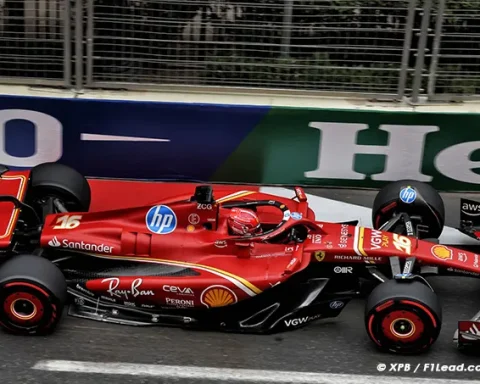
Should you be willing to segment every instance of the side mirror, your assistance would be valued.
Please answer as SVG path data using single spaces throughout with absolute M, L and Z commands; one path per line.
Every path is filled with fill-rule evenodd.
M 213 204 L 215 200 L 214 201 L 213 191 L 212 187 L 208 185 L 204 185 L 200 186 L 197 186 L 195 190 L 195 194 L 191 199 L 201 204 Z
M 255 247 L 253 242 L 249 242 L 237 241 L 239 242 L 235 242 L 236 250 L 235 250 L 237 257 L 242 258 L 250 258 L 250 254 L 251 250 Z
M 290 239 L 295 242 L 302 243 L 305 241 L 308 235 L 308 228 L 302 225 L 298 225 L 300 226 L 295 226 L 291 228 Z

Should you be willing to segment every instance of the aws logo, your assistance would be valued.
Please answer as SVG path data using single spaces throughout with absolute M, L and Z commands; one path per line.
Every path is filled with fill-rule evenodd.
M 480 216 L 480 203 L 471 200 L 463 199 L 461 201 L 462 204 L 461 207 L 462 212 L 467 215 L 472 216 Z

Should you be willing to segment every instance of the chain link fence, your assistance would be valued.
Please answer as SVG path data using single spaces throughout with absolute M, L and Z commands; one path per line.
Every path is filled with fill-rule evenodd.
M 64 2 L 55 0 L 0 0 L 0 83 L 42 84 L 69 86 L 70 73 L 69 73 L 71 41 L 70 33 L 70 6 Z
M 469 1 L 453 0 L 443 1 L 439 4 L 432 18 L 432 23 L 436 29 L 434 33 L 429 35 L 431 44 L 431 55 L 426 63 L 431 67 L 428 76 L 428 94 L 430 99 L 466 99 L 480 94 L 480 2 L 476 0 Z
M 176 0 L 162 1 L 143 0 L 129 5 L 122 0 L 115 4 L 95 2 L 92 9 L 93 27 L 87 31 L 87 39 L 92 45 L 93 57 L 89 64 L 90 70 L 86 86 L 110 83 L 122 83 L 126 86 L 135 84 L 186 85 L 297 89 L 343 92 L 363 92 L 383 94 L 396 94 L 406 31 L 413 26 L 407 24 L 409 2 L 404 0 L 386 0 L 382 6 L 380 1 L 371 1 L 372 5 L 352 7 L 351 0 L 337 0 L 334 8 L 330 0 L 304 1 L 245 1 L 241 2 Z
M 475 0 L 152 0 L 0 0 L 0 82 L 70 86 L 74 83 L 77 88 L 114 88 L 140 89 L 186 87 L 244 87 L 252 89 L 278 89 L 336 94 L 355 94 L 394 99 L 409 97 L 416 103 L 423 95 L 433 100 L 474 97 L 480 93 L 480 3 Z

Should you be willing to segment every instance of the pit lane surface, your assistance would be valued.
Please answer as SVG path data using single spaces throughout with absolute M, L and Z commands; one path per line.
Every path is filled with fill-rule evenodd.
M 98 382 L 144 383 L 189 383 L 226 382 L 236 378 L 241 382 L 281 382 L 277 376 L 261 373 L 257 376 L 224 370 L 209 374 L 202 367 L 260 370 L 314 372 L 328 374 L 314 378 L 309 382 L 326 383 L 365 383 L 374 381 L 361 375 L 391 375 L 395 377 L 427 377 L 444 380 L 437 382 L 446 383 L 446 379 L 479 380 L 480 368 L 475 372 L 437 372 L 429 367 L 425 370 L 424 363 L 480 365 L 480 357 L 461 355 L 451 343 L 457 320 L 470 318 L 480 307 L 480 281 L 471 278 L 455 279 L 435 279 L 430 280 L 443 302 L 444 315 L 443 328 L 440 336 L 430 353 L 417 357 L 400 357 L 382 354 L 376 351 L 365 332 L 363 318 L 363 300 L 356 300 L 350 303 L 338 318 L 319 321 L 299 330 L 271 336 L 259 336 L 212 333 L 163 328 L 137 328 L 113 325 L 65 317 L 56 332 L 48 337 L 17 337 L 0 333 L 0 383 L 59 383 L 86 384 Z M 98 363 L 116 363 L 153 364 L 160 376 L 106 375 L 95 373 L 76 373 L 31 369 L 37 362 L 50 360 L 85 361 L 97 363 L 97 371 L 104 372 L 110 367 Z M 350 203 L 371 207 L 374 194 L 368 191 L 324 190 L 310 190 L 305 192 Z M 458 224 L 459 195 L 444 193 L 447 215 L 447 225 L 454 226 Z M 178 380 L 171 379 L 163 365 L 195 367 L 193 371 L 180 371 Z M 389 372 L 390 363 L 410 363 L 410 371 Z M 287 378 L 296 383 L 307 382 L 308 375 L 291 375 Z M 147 373 L 148 367 L 132 366 L 131 371 Z M 378 372 L 377 367 L 380 362 L 386 364 L 385 372 Z M 328 373 L 356 375 L 343 377 L 329 376 Z M 66 369 L 71 371 L 75 368 L 71 363 L 67 363 Z M 60 365 L 52 364 L 56 371 Z M 83 367 L 84 372 L 93 368 Z

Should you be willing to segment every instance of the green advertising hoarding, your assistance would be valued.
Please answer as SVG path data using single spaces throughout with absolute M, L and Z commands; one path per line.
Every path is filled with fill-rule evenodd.
M 218 169 L 210 180 L 275 184 L 293 184 L 319 186 L 336 186 L 377 188 L 390 181 L 408 178 L 428 182 L 440 190 L 480 190 L 480 114 L 454 113 L 437 113 L 310 109 L 273 107 Z

